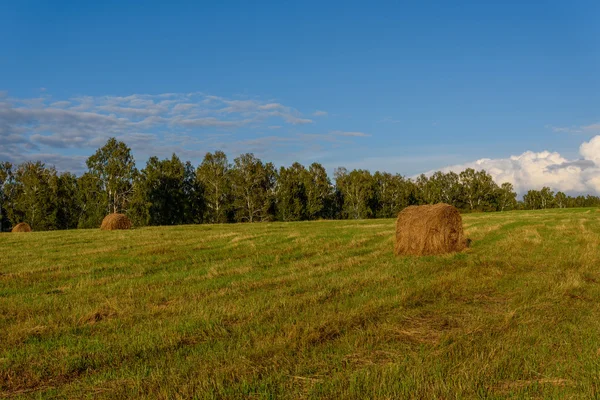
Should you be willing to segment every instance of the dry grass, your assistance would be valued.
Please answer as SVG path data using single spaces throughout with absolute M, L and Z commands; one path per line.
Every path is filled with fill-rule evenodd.
M 443 254 L 461 251 L 466 248 L 466 241 L 463 231 L 462 219 L 458 210 L 450 205 L 441 203 L 433 205 L 409 206 L 399 213 L 396 222 L 396 230 L 394 252 L 398 255 L 414 255 L 418 256 Z
M 93 398 L 105 399 L 236 398 L 593 398 L 599 395 L 600 309 L 595 306 L 600 295 L 600 225 L 596 213 L 581 209 L 465 215 L 466 234 L 475 239 L 468 251 L 441 256 L 397 257 L 393 254 L 394 220 L 316 222 L 144 228 L 106 235 L 96 230 L 37 233 L 33 235 L 0 235 L 0 397 L 5 398 Z
M 126 230 L 131 229 L 132 225 L 131 221 L 129 219 L 126 215 L 118 213 L 114 213 L 106 216 L 102 221 L 100 229 L 103 230 Z
M 12 231 L 13 233 L 18 232 L 32 232 L 30 225 L 24 222 L 20 222 L 22 223 L 19 223 L 12 228 Z

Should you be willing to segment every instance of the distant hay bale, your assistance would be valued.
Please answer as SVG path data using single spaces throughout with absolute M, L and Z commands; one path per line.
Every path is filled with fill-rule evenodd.
M 461 251 L 467 247 L 467 241 L 464 236 L 462 221 L 459 211 L 451 205 L 440 203 L 435 205 L 409 206 L 399 213 L 396 223 L 396 237 L 394 251 L 396 255 L 435 255 Z
M 12 228 L 12 232 L 32 232 L 30 225 L 24 222 L 20 222 L 22 223 L 19 223 Z
M 131 229 L 132 225 L 131 221 L 129 219 L 126 215 L 118 213 L 114 213 L 106 216 L 103 220 L 101 226 L 101 230 L 124 230 Z

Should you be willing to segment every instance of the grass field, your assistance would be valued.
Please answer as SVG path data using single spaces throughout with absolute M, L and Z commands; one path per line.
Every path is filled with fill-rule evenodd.
M 0 235 L 0 398 L 358 398 L 596 398 L 600 397 L 600 213 L 595 209 L 575 209 L 463 215 L 467 235 L 474 241 L 466 252 L 448 256 L 409 258 L 392 256 L 394 220 L 338 221 L 161 227 L 117 232 L 89 230 Z

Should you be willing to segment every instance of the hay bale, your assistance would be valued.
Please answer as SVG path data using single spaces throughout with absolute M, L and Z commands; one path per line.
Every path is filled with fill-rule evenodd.
M 464 236 L 461 214 L 455 207 L 442 203 L 433 205 L 415 206 L 409 206 L 399 213 L 396 223 L 396 238 L 394 250 L 396 255 L 435 255 L 461 251 L 468 246 Z
M 124 230 L 131 229 L 132 225 L 131 221 L 129 219 L 126 215 L 118 213 L 114 213 L 106 216 L 103 220 L 101 226 L 101 230 Z
M 32 232 L 30 225 L 24 222 L 20 222 L 22 223 L 19 223 L 12 228 L 12 232 Z

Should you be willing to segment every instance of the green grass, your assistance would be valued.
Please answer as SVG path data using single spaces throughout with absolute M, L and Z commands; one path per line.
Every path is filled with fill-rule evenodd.
M 339 221 L 162 227 L 116 232 L 89 230 L 0 235 L 0 398 L 357 398 L 600 398 L 600 212 L 594 209 L 577 209 L 464 215 L 465 229 L 473 244 L 466 252 L 447 256 L 414 258 L 392 256 L 394 220 Z

